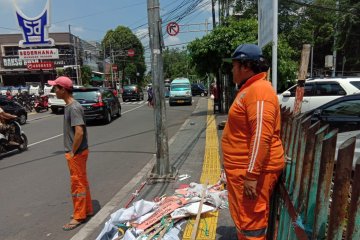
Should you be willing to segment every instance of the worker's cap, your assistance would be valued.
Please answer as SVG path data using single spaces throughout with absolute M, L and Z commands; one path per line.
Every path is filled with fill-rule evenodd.
M 231 58 L 224 59 L 225 62 L 231 62 L 234 60 L 258 60 L 263 61 L 264 59 L 261 48 L 258 46 L 254 44 L 240 44 L 233 53 L 231 57 Z
M 48 84 L 52 86 L 57 86 L 57 85 L 62 87 L 66 89 L 72 89 L 73 87 L 73 83 L 71 79 L 65 76 L 61 76 L 59 77 L 55 80 L 50 80 L 49 79 Z

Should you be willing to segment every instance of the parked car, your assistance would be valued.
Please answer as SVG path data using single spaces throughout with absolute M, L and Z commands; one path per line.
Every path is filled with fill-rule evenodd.
M 319 120 L 324 124 L 329 124 L 331 128 L 338 128 L 340 132 L 360 130 L 360 94 L 353 94 L 338 98 L 323 105 L 307 113 L 312 116 L 312 122 L 315 122 Z
M 26 123 L 27 119 L 27 113 L 24 107 L 23 108 L 20 104 L 13 100 L 9 100 L 7 97 L 2 95 L 0 98 L 0 107 L 6 112 L 17 116 L 18 117 L 17 121 L 22 125 Z
M 64 100 L 62 99 L 58 99 L 55 92 L 54 88 L 52 87 L 51 91 L 48 94 L 48 105 L 51 109 L 53 113 L 57 113 L 64 110 L 66 104 Z M 75 89 L 83 87 L 84 86 L 78 85 L 74 85 L 73 88 Z
M 143 91 L 141 87 L 137 85 L 128 85 L 123 87 L 122 98 L 124 102 L 135 99 L 135 100 L 140 101 L 140 100 L 144 100 L 144 95 Z
M 51 90 L 51 91 L 48 96 L 48 104 L 51 109 L 53 113 L 58 113 L 59 111 L 63 111 L 65 106 L 65 101 L 62 99 L 58 99 L 55 93 L 54 94 L 54 90 Z
M 342 143 L 343 143 L 348 139 L 352 137 L 356 137 L 355 149 L 354 153 L 353 162 L 352 168 L 353 166 L 353 170 L 355 170 L 356 164 L 356 162 L 360 156 L 360 130 L 355 130 L 357 131 L 351 131 L 343 132 L 338 134 L 337 137 L 336 149 L 335 158 L 337 158 L 338 154 L 338 150 Z M 336 162 L 336 159 L 335 160 Z
M 200 95 L 201 96 L 206 96 L 208 95 L 208 91 L 205 86 L 201 83 L 193 83 L 192 85 L 191 83 L 192 96 Z
M 83 106 L 84 110 L 85 120 L 102 120 L 106 124 L 110 123 L 115 116 L 120 117 L 121 115 L 121 106 L 119 100 L 113 93 L 113 91 L 107 88 L 98 88 L 94 87 L 90 88 L 81 87 L 79 88 L 74 88 L 73 93 L 73 97 Z
M 352 94 L 356 93 L 360 93 L 360 78 L 326 78 L 322 79 L 310 79 L 305 82 L 304 93 L 302 104 L 301 112 L 306 112 L 314 109 L 330 101 L 343 96 Z M 278 95 L 279 102 L 282 106 L 289 107 L 292 111 L 294 105 L 296 89 L 297 84 L 282 93 Z

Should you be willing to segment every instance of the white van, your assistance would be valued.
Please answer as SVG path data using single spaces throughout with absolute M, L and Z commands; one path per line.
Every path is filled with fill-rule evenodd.
M 185 78 L 176 78 L 171 82 L 170 87 L 169 105 L 172 106 L 175 104 L 183 104 L 183 103 L 191 105 L 192 103 L 192 98 L 191 85 L 189 79 Z

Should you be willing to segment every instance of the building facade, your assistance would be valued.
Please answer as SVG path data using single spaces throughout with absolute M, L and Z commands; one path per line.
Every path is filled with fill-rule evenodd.
M 72 34 L 64 32 L 66 33 L 50 33 L 49 37 L 53 38 L 56 46 L 50 47 L 58 49 L 59 55 L 59 59 L 43 60 L 39 59 L 31 60 L 25 60 L 19 59 L 18 50 L 25 50 L 19 47 L 19 41 L 23 38 L 22 34 L 0 34 L 0 84 L 3 86 L 23 86 L 31 84 L 39 85 L 43 86 L 48 80 L 55 79 L 57 75 L 57 70 L 61 69 L 72 68 L 72 72 L 71 77 L 75 84 L 81 84 L 81 75 L 80 67 L 84 65 L 88 65 L 92 71 L 98 71 L 99 69 L 98 65 L 100 61 L 99 48 L 99 43 L 95 42 L 88 42 L 83 40 Z M 53 69 L 36 70 L 28 69 L 28 63 L 39 63 L 41 62 L 52 62 L 54 67 Z

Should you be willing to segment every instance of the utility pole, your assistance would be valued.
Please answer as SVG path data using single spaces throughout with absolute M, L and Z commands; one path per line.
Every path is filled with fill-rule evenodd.
M 212 0 L 212 14 L 213 28 L 214 30 L 216 28 L 216 24 L 215 13 L 215 0 Z
M 110 57 L 109 55 L 110 60 L 110 64 L 111 78 L 111 84 L 113 85 L 114 78 L 113 75 L 113 67 L 112 69 L 113 65 L 113 51 L 112 46 L 110 41 Z
M 75 35 L 73 39 L 71 32 L 71 25 L 69 25 L 69 32 L 70 40 L 70 44 L 73 45 L 74 56 L 76 73 L 76 83 L 80 85 L 79 80 L 78 65 L 77 56 L 78 58 L 77 53 L 77 45 L 76 47 L 77 39 L 76 40 Z M 74 44 L 73 42 L 74 39 Z
M 333 50 L 333 66 L 332 77 L 335 77 L 336 75 L 336 71 L 337 55 L 336 45 L 337 39 L 337 30 L 338 12 L 337 10 L 336 14 L 337 18 L 336 16 L 334 31 L 334 35 Z M 336 3 L 336 9 L 338 10 L 339 8 L 339 0 L 337 0 Z
M 150 181 L 155 182 L 161 182 L 173 180 L 175 176 L 171 171 L 169 159 L 168 139 L 166 125 L 166 117 L 164 93 L 164 87 L 163 69 L 162 46 L 161 47 L 162 38 L 160 12 L 160 5 L 159 0 L 147 0 L 150 47 L 151 51 L 151 72 L 154 95 L 154 115 L 155 125 L 156 159 L 155 165 L 150 176 Z

